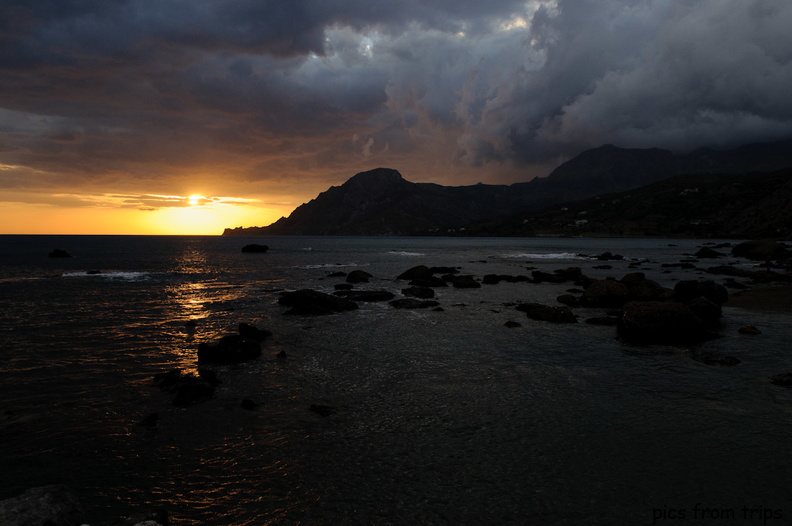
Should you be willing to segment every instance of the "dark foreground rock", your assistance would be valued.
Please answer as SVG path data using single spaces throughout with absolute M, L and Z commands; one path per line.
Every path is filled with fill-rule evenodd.
M 7 526 L 78 526 L 84 523 L 85 517 L 85 512 L 77 496 L 71 489 L 64 485 L 52 485 L 29 489 L 16 497 L 0 501 L 0 525 Z
M 176 407 L 188 407 L 213 398 L 216 384 L 209 381 L 201 377 L 190 374 L 184 374 L 181 370 L 175 369 L 162 373 L 156 374 L 153 379 L 153 385 L 173 395 L 172 402 Z
M 389 301 L 395 297 L 394 293 L 384 290 L 368 291 L 352 290 L 339 290 L 333 294 L 356 302 L 372 302 Z
M 688 302 L 696 299 L 702 297 L 720 305 L 727 302 L 729 297 L 728 290 L 723 286 L 711 280 L 704 280 L 700 281 L 692 280 L 685 280 L 677 283 L 674 287 L 673 296 L 674 300 L 682 302 Z
M 320 292 L 309 289 L 304 289 L 292 292 L 284 292 L 279 299 L 278 303 L 291 308 L 284 314 L 293 315 L 322 315 L 358 309 L 358 304 L 351 300 L 333 295 Z
M 244 253 L 264 253 L 269 250 L 269 246 L 260 244 L 249 244 L 244 246 L 241 250 Z
M 238 327 L 238 332 L 243 338 L 259 342 L 265 341 L 264 340 L 269 337 L 273 335 L 271 331 L 260 329 L 252 325 L 245 323 L 240 323 Z
M 629 302 L 624 306 L 618 328 L 620 335 L 626 340 L 632 343 L 649 344 L 684 344 L 701 342 L 713 337 L 708 327 L 694 312 L 689 305 L 676 302 Z
M 628 287 L 619 281 L 611 279 L 593 281 L 586 289 L 580 300 L 581 305 L 588 307 L 601 307 L 606 308 L 622 306 L 627 299 Z
M 556 307 L 535 303 L 524 303 L 516 306 L 516 310 L 527 313 L 528 318 L 540 321 L 545 321 L 553 323 L 576 323 L 577 319 L 572 311 L 567 307 Z
M 346 282 L 354 284 L 364 283 L 368 283 L 371 278 L 373 278 L 373 275 L 367 272 L 360 270 L 352 270 L 346 277 Z
M 219 339 L 217 342 L 209 343 L 201 343 L 198 347 L 198 359 L 199 363 L 231 364 L 240 363 L 258 358 L 261 354 L 261 347 L 260 342 L 254 339 L 250 339 L 238 334 L 228 334 Z

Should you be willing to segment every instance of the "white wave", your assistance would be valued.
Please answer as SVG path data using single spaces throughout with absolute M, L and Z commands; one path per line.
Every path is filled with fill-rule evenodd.
M 303 265 L 297 266 L 294 268 L 305 269 L 315 269 L 338 268 L 344 268 L 362 266 L 367 266 L 367 264 L 360 265 L 355 263 L 330 263 L 326 264 L 321 264 Z
M 126 271 L 84 271 L 82 272 L 69 272 L 62 274 L 62 277 L 91 277 L 104 279 L 142 280 L 150 278 L 150 273 L 146 272 Z
M 563 252 L 561 253 L 521 253 L 504 255 L 503 257 L 509 259 L 546 259 L 569 260 L 584 260 L 589 259 L 585 256 L 574 253 Z
M 403 251 L 399 251 L 393 250 L 388 252 L 388 254 L 410 257 L 416 257 L 423 256 L 426 254 L 424 253 L 415 252 Z

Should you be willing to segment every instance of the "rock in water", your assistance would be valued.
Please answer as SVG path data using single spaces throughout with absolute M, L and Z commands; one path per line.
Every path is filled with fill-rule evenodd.
M 53 258 L 68 258 L 72 257 L 69 253 L 64 250 L 60 249 L 54 249 L 53 251 L 49 253 L 48 257 Z
M 261 355 L 261 347 L 259 342 L 236 334 L 230 334 L 213 343 L 200 343 L 198 349 L 198 359 L 199 363 L 233 364 L 256 359 Z
M 688 305 L 675 302 L 636 302 L 628 302 L 624 307 L 618 327 L 620 334 L 627 340 L 634 343 L 650 344 L 695 343 L 706 340 L 711 337 L 704 322 L 700 319 Z
M 0 501 L 0 524 L 7 526 L 78 526 L 84 523 L 85 513 L 75 493 L 65 485 L 51 485 L 29 489 L 17 497 Z
M 263 253 L 267 252 L 270 248 L 266 245 L 258 244 L 250 244 L 245 246 L 240 250 L 244 253 Z
M 522 312 L 526 312 L 528 318 L 540 321 L 545 321 L 553 323 L 577 323 L 577 320 L 573 312 L 567 307 L 556 307 L 548 306 L 536 303 L 526 303 L 517 305 L 516 309 Z
M 327 294 L 309 289 L 304 289 L 292 292 L 284 292 L 279 299 L 278 303 L 292 308 L 284 313 L 286 314 L 295 315 L 321 315 L 358 309 L 358 305 L 353 301 L 333 295 Z

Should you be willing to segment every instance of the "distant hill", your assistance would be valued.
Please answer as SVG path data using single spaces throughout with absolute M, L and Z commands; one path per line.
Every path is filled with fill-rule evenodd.
M 792 168 L 778 171 L 741 174 L 698 174 L 678 176 L 630 191 L 599 196 L 534 212 L 524 213 L 509 218 L 468 226 L 469 235 L 493 236 L 636 236 L 731 238 L 773 238 L 787 240 L 792 238 Z
M 558 203 L 575 201 L 603 194 L 634 189 L 682 174 L 705 173 L 739 173 L 780 169 L 792 166 L 792 141 L 755 144 L 727 151 L 703 149 L 682 155 L 659 149 L 624 149 L 609 145 L 586 151 L 555 169 L 549 176 L 511 185 L 479 185 L 451 187 L 428 183 L 407 182 L 396 169 L 380 168 L 357 174 L 342 185 L 332 187 L 269 226 L 226 229 L 223 235 L 387 235 L 442 234 L 458 230 L 472 223 L 482 224 L 517 214 L 535 211 Z

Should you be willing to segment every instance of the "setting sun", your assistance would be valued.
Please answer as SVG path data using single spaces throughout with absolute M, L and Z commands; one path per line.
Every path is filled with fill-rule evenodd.
M 195 206 L 202 202 L 202 201 L 206 199 L 203 195 L 193 194 L 188 197 L 188 204 L 191 206 Z

